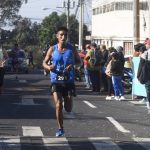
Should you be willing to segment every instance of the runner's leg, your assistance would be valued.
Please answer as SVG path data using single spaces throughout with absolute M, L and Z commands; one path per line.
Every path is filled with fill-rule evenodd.
M 56 92 L 54 92 L 53 95 L 55 105 L 56 109 L 56 116 L 58 127 L 59 129 L 63 129 L 63 120 L 62 105 L 62 97 L 60 93 Z

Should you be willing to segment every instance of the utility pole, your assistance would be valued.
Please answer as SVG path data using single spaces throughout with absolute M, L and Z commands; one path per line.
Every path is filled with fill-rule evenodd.
M 83 44 L 83 27 L 84 13 L 84 0 L 79 0 L 80 2 L 80 13 L 79 26 L 79 44 L 78 49 L 81 50 L 82 50 Z
M 65 0 L 63 3 L 63 7 L 56 7 L 59 8 L 67 8 L 67 24 L 68 32 L 70 29 L 69 23 L 70 9 L 73 9 L 75 6 L 75 2 L 73 0 L 73 5 L 71 7 L 71 3 L 70 0 L 67 0 L 67 5 Z M 69 33 L 68 34 L 68 40 L 67 38 L 68 42 L 70 40 Z
M 69 22 L 70 10 L 70 0 L 68 0 L 67 5 L 67 27 L 69 31 Z
M 140 13 L 139 0 L 133 0 L 133 31 L 134 31 L 133 35 L 134 33 L 133 37 L 134 39 L 133 38 L 133 43 L 134 45 L 138 43 L 139 41 L 140 43 Z

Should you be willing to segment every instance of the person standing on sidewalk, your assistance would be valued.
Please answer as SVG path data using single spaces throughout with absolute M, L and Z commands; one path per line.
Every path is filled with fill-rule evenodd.
M 84 57 L 83 63 L 84 61 L 84 72 L 85 80 L 86 88 L 88 88 L 89 90 L 91 82 L 90 79 L 88 67 L 88 59 L 87 61 Z M 86 52 L 87 54 L 89 50 L 91 50 L 90 44 L 87 44 L 86 47 Z
M 98 92 L 99 94 L 100 90 L 100 68 L 102 57 L 100 52 L 101 51 L 97 49 L 97 45 L 96 43 L 92 43 L 91 46 L 91 50 L 88 51 L 85 57 L 85 60 L 89 61 L 88 62 L 88 68 L 89 72 L 90 80 L 92 84 L 92 91 L 94 92 Z
M 105 72 L 105 65 L 108 59 L 108 50 L 106 49 L 106 45 L 102 45 L 100 51 L 101 49 L 102 54 L 102 58 L 101 69 L 101 81 L 103 85 L 103 90 L 100 91 L 102 92 L 108 92 L 108 85 L 107 80 L 107 76 Z
M 144 51 L 144 52 L 141 56 L 141 58 L 146 59 L 149 61 L 150 61 L 150 39 L 148 39 L 145 41 L 146 51 Z M 149 78 L 147 79 L 149 79 L 145 84 L 146 91 L 147 97 L 147 103 L 146 101 L 147 105 L 148 112 L 150 115 L 150 75 Z
M 81 64 L 81 60 L 77 52 L 73 47 L 73 46 L 66 41 L 67 39 L 68 29 L 65 27 L 58 27 L 56 31 L 56 37 L 58 41 L 56 45 L 50 47 L 48 50 L 43 62 L 43 67 L 48 70 L 50 71 L 51 92 L 52 93 L 56 109 L 56 117 L 58 126 L 58 130 L 56 133 L 56 137 L 62 136 L 64 135 L 63 120 L 63 115 L 62 111 L 63 107 L 63 99 L 64 101 L 64 107 L 67 112 L 71 112 L 72 110 L 72 97 L 74 94 L 75 90 L 75 86 L 74 82 L 75 76 L 74 65 L 79 65 Z M 51 58 L 51 63 L 49 66 L 48 63 Z
M 123 71 L 119 56 L 117 52 L 116 52 L 112 54 L 112 58 L 110 71 L 112 75 L 112 81 L 114 89 L 115 96 L 115 100 L 122 100 L 126 99 L 124 97 L 124 91 L 122 83 L 121 79 L 122 81 L 122 73 Z
M 4 78 L 5 70 L 4 66 L 6 61 L 8 57 L 7 51 L 2 49 L 1 47 L 0 50 L 0 95 L 2 92 L 3 88 L 3 84 Z

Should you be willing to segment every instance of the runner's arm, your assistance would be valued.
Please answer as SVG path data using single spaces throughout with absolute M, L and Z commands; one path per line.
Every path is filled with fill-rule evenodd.
M 46 55 L 43 61 L 43 68 L 49 71 L 52 71 L 54 69 L 54 65 L 52 64 L 48 65 L 48 63 L 50 60 L 52 56 L 53 49 L 51 46 L 48 50 Z

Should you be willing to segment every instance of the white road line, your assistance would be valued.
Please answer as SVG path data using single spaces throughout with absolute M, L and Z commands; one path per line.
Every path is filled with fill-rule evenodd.
M 16 88 L 16 90 L 21 91 L 23 91 L 23 88 Z
M 82 101 L 92 108 L 98 108 L 92 104 L 91 103 L 87 101 Z
M 49 150 L 55 149 L 58 150 L 71 150 L 71 148 L 68 143 L 67 139 L 65 137 L 55 138 L 47 137 L 42 138 L 43 140 L 44 146 L 46 146 L 46 149 Z
M 45 105 L 43 104 L 36 104 L 32 98 L 23 98 L 22 96 L 21 103 L 12 103 L 18 105 L 31 106 L 36 106 L 39 105 L 37 106 L 41 105 Z
M 107 137 L 90 137 L 92 138 L 88 138 L 92 143 L 96 150 L 121 150 L 121 148 L 115 143 L 111 141 L 111 138 Z
M 19 83 L 27 83 L 27 81 L 25 80 L 19 80 Z
M 33 99 L 28 99 L 30 98 L 26 99 L 22 98 L 21 102 L 22 100 L 22 105 L 34 105 L 34 103 Z
M 21 150 L 20 137 L 16 136 L 7 136 L 9 137 L 5 136 L 7 137 L 0 137 L 0 150 Z
M 22 126 L 23 132 L 23 136 L 32 136 L 30 137 L 35 136 L 33 137 L 38 136 L 43 137 L 43 134 L 40 127 L 34 126 Z
M 48 95 L 22 95 L 22 98 L 27 99 L 37 99 L 42 98 L 42 99 L 51 97 Z
M 106 117 L 117 129 L 118 130 L 124 133 L 130 133 L 130 131 L 125 129 L 122 125 L 113 118 L 111 117 Z
M 132 139 L 137 142 L 139 143 L 137 144 L 139 144 L 147 150 L 150 150 L 150 138 L 143 138 L 137 137 Z

